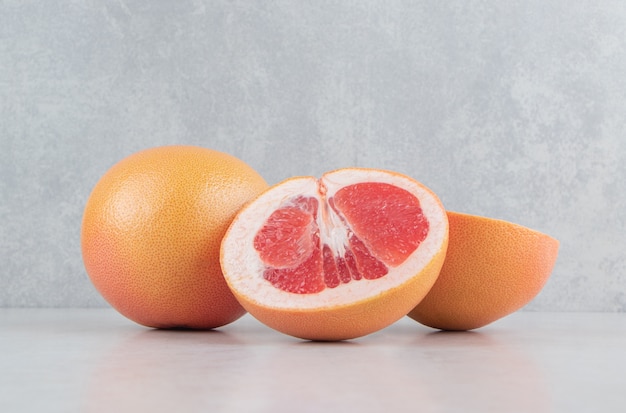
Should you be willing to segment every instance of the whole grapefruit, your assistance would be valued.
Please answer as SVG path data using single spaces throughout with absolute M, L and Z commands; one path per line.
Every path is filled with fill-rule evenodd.
M 81 231 L 81 247 L 85 268 L 94 286 L 107 302 L 124 316 L 142 325 L 158 328 L 179 328 L 210 329 L 225 325 L 241 317 L 245 312 L 230 291 L 223 277 L 219 261 L 221 240 L 232 220 L 241 207 L 266 189 L 267 183 L 253 168 L 234 156 L 210 149 L 193 146 L 174 145 L 151 148 L 132 154 L 111 167 L 96 184 L 87 201 L 84 212 Z

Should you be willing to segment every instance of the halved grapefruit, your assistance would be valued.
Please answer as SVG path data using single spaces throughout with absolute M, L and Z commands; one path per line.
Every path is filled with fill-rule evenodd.
M 407 176 L 390 171 L 359 168 L 347 168 L 326 173 L 319 179 L 312 177 L 295 177 L 273 186 L 239 212 L 226 233 L 221 245 L 220 261 L 226 281 L 243 307 L 261 322 L 283 333 L 304 339 L 332 341 L 356 338 L 382 329 L 404 316 L 424 297 L 435 281 L 445 257 L 448 235 L 448 224 L 445 210 L 436 195 L 422 184 Z
M 558 255 L 559 241 L 541 232 L 507 221 L 474 215 L 448 211 L 449 229 L 449 244 L 445 261 L 438 278 L 426 297 L 409 313 L 410 317 L 427 326 L 443 330 L 470 330 L 485 326 L 520 309 L 532 300 L 541 290 L 550 276 Z

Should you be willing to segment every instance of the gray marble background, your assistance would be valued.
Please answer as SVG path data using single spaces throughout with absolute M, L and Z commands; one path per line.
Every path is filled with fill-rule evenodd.
M 174 1 L 58 1 L 0 0 L 0 283 L 0 307 L 94 307 L 106 305 L 90 284 L 81 261 L 79 238 L 82 210 L 90 191 L 102 174 L 118 160 L 142 148 L 175 143 L 195 144 L 226 151 L 248 162 L 272 184 L 293 175 L 318 175 L 330 169 L 349 166 L 386 168 L 409 174 L 434 189 L 448 209 L 501 218 L 543 231 L 561 240 L 560 256 L 548 285 L 526 309 L 552 311 L 626 311 L 626 162 L 626 2 L 620 1 Z

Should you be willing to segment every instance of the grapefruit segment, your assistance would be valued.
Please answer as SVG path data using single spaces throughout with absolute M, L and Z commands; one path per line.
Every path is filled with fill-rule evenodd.
M 268 218 L 265 224 L 255 237 L 254 242 L 254 247 L 259 253 L 262 260 L 267 264 L 276 268 L 291 268 L 300 264 L 312 254 L 317 246 L 313 243 L 314 233 L 314 216 L 296 207 L 289 206 L 277 210 Z
M 363 242 L 359 238 L 352 234 L 349 239 L 349 246 L 350 250 L 354 256 L 355 266 L 355 270 L 358 274 L 359 279 L 362 277 L 369 280 L 376 279 L 384 276 L 388 273 L 388 269 L 386 265 L 375 257 L 372 254 Z
M 405 190 L 390 184 L 374 182 L 367 182 L 347 186 L 340 189 L 333 198 L 332 207 L 340 212 L 356 234 L 364 238 L 370 250 L 383 261 L 393 266 L 399 265 L 416 249 L 426 236 L 428 232 L 428 222 L 423 215 L 418 199 Z
M 373 332 L 390 324 L 403 316 L 420 301 L 434 283 L 444 258 L 447 244 L 447 216 L 437 196 L 422 184 L 406 176 L 389 171 L 370 169 L 348 168 L 327 173 L 319 179 L 312 177 L 296 177 L 275 185 L 239 212 L 223 239 L 221 247 L 221 264 L 227 283 L 244 308 L 265 324 L 287 334 L 313 340 L 336 340 L 354 338 Z

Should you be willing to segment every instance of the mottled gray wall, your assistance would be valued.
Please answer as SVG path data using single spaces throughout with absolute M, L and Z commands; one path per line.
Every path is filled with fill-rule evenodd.
M 388 168 L 414 176 L 437 192 L 448 209 L 507 219 L 548 233 L 561 240 L 561 255 L 547 287 L 527 309 L 626 311 L 626 193 L 626 2 L 620 1 L 205 1 L 59 1 L 0 0 L 0 258 L 0 306 L 106 306 L 88 281 L 80 258 L 79 235 L 82 208 L 94 183 L 113 163 L 142 148 L 173 143 L 196 144 L 229 152 L 250 163 L 272 184 L 293 175 L 318 174 L 335 167 L 354 166 Z

